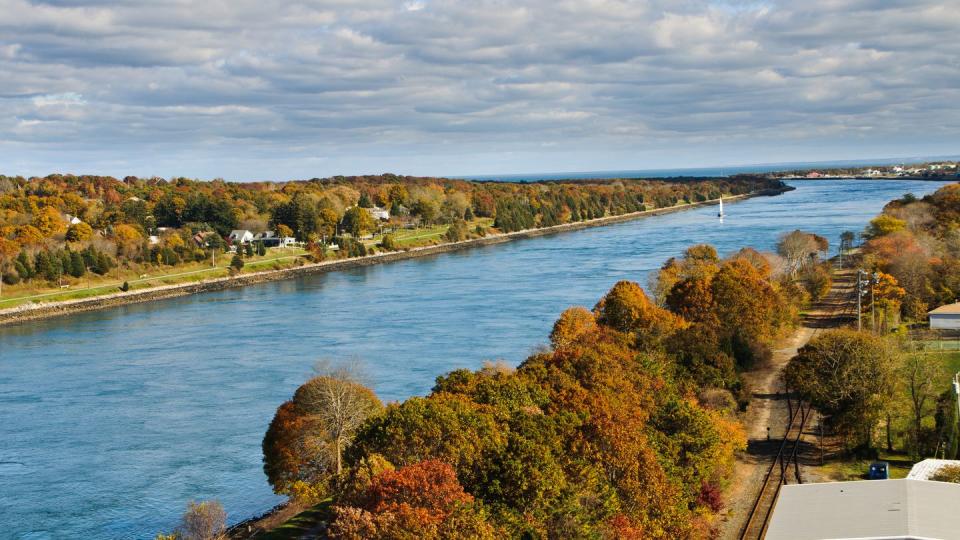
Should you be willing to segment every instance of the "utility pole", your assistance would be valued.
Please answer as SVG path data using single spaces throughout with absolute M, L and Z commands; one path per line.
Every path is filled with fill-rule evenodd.
M 862 288 L 861 275 L 864 273 L 863 270 L 858 270 L 857 273 L 856 289 L 857 303 L 857 327 L 858 331 L 862 331 L 862 304 L 861 306 Z
M 875 313 L 875 287 L 878 282 L 879 274 L 875 271 L 871 277 L 870 283 L 871 287 L 870 291 L 871 297 L 871 323 L 873 331 L 876 335 L 877 331 Z

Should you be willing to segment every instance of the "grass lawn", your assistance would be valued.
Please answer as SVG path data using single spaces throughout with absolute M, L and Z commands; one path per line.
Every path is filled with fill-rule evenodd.
M 393 234 L 398 246 L 403 247 L 415 247 L 425 245 L 435 244 L 443 241 L 443 236 L 450 226 L 445 224 L 425 227 L 414 229 L 400 229 L 389 234 Z M 472 233 L 478 225 L 488 229 L 492 227 L 494 219 L 490 218 L 477 218 L 467 223 L 467 230 Z M 379 244 L 382 239 L 382 235 L 377 235 L 372 239 L 364 242 L 367 246 Z
M 4 286 L 2 298 L 0 298 L 0 309 L 13 307 L 30 302 L 43 303 L 87 298 L 117 292 L 125 280 L 132 290 L 147 288 L 162 285 L 169 285 L 194 282 L 206 279 L 223 277 L 229 275 L 228 266 L 233 255 L 225 253 L 217 258 L 217 267 L 211 267 L 208 261 L 194 262 L 173 267 L 148 268 L 146 277 L 141 277 L 137 270 L 128 269 L 120 272 L 119 279 L 115 269 L 102 277 L 91 273 L 81 278 L 65 278 L 64 283 L 69 284 L 71 288 L 49 287 L 37 287 L 35 283 L 16 286 Z M 305 250 L 288 248 L 283 250 L 271 250 L 263 257 L 256 256 L 245 259 L 245 270 L 252 271 L 290 266 L 298 256 L 306 254 Z
M 820 469 L 823 475 L 831 481 L 846 481 L 865 480 L 868 467 L 873 460 L 845 460 L 825 463 Z M 899 454 L 889 454 L 881 452 L 877 461 L 885 461 L 889 463 L 891 479 L 905 478 L 909 472 L 914 462 L 909 457 Z

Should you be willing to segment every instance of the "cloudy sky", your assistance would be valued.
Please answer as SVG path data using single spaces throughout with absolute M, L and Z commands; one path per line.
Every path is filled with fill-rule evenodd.
M 384 172 L 439 175 L 660 168 L 960 153 L 960 0 L 627 1 L 623 0 L 315 0 L 146 0 L 0 0 L 0 173 L 33 175 L 60 172 L 267 179 Z

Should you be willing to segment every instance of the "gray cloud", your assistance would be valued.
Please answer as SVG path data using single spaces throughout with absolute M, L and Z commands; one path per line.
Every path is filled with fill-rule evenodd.
M 805 2 L 568 0 L 498 1 L 302 0 L 298 2 L 156 0 L 149 2 L 0 0 L 0 158 L 7 173 L 41 174 L 56 171 L 266 178 L 283 178 L 385 171 L 449 174 L 520 171 L 637 168 L 957 152 L 960 88 L 959 1 L 809 0 Z

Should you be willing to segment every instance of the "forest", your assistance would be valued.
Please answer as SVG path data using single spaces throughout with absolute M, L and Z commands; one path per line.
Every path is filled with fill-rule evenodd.
M 513 183 L 421 178 L 391 175 L 339 177 L 304 181 L 243 183 L 153 178 L 56 175 L 29 178 L 0 176 L 0 276 L 5 285 L 66 286 L 86 275 L 102 275 L 114 269 L 137 275 L 154 269 L 207 260 L 230 247 L 229 233 L 236 229 L 258 233 L 273 231 L 296 238 L 315 260 L 330 256 L 352 256 L 404 247 L 387 233 L 374 240 L 373 233 L 414 227 L 443 226 L 445 240 L 458 240 L 487 234 L 555 225 L 783 187 L 779 181 L 752 177 L 676 180 L 619 180 Z M 389 220 L 370 217 L 374 207 L 386 210 Z M 255 250 L 248 246 L 236 255 L 252 256 Z M 326 248 L 333 246 L 345 248 L 336 253 Z
M 960 300 L 960 184 L 950 184 L 921 199 L 907 193 L 903 198 L 889 202 L 879 216 L 872 220 L 865 233 L 867 239 L 862 248 L 865 266 L 891 277 L 882 287 L 894 289 L 882 295 L 884 301 L 877 306 L 881 313 L 881 324 L 893 328 L 901 318 L 908 321 L 925 321 L 928 310 Z
M 431 394 L 383 405 L 353 368 L 325 364 L 277 410 L 263 441 L 264 470 L 274 490 L 305 508 L 319 504 L 326 509 L 326 531 L 329 538 L 714 538 L 736 451 L 745 449 L 746 437 L 736 414 L 746 405 L 740 373 L 770 359 L 771 345 L 797 324 L 799 311 L 812 296 L 782 256 L 746 248 L 724 259 L 710 245 L 697 245 L 665 263 L 653 285 L 660 293 L 649 297 L 635 281 L 619 281 L 591 308 L 571 307 L 558 316 L 546 345 L 515 368 L 493 362 L 476 371 L 460 369 L 437 378 Z M 820 247 L 813 236 L 798 232 L 815 251 L 801 258 L 815 262 Z

